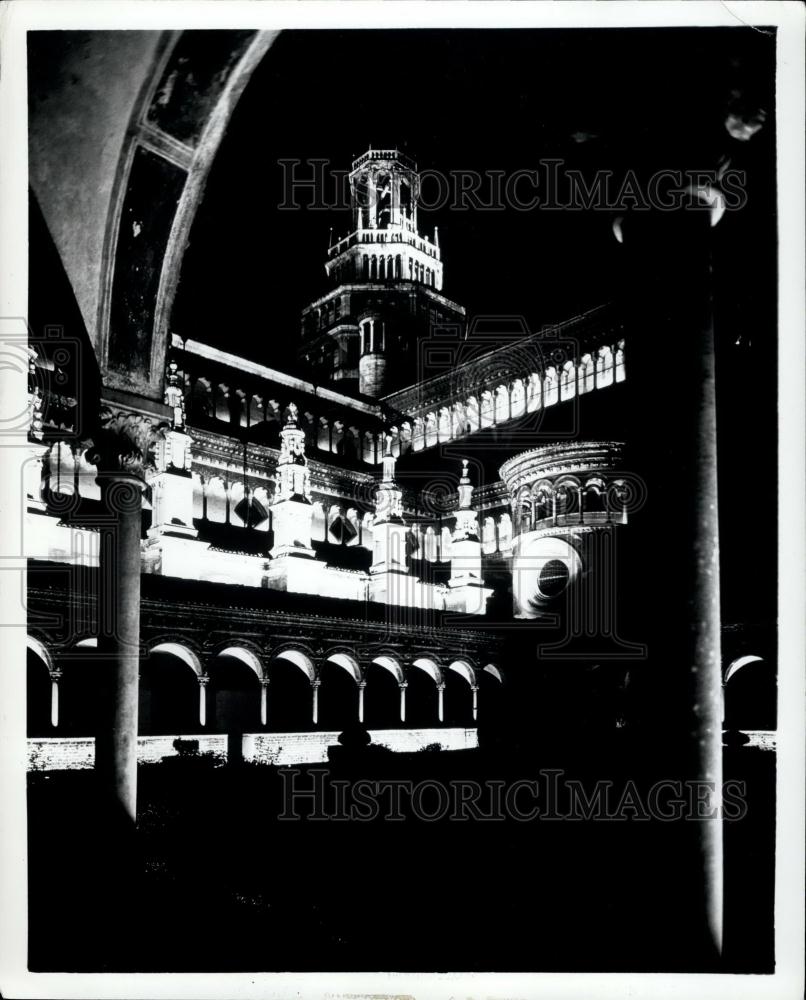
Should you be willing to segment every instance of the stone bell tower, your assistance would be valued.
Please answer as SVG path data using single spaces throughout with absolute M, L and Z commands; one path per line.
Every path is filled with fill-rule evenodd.
M 333 289 L 307 307 L 302 314 L 302 355 L 320 379 L 344 383 L 341 387 L 376 399 L 423 376 L 417 370 L 417 341 L 439 324 L 464 333 L 465 309 L 442 294 L 443 266 L 437 229 L 429 236 L 420 232 L 418 221 L 420 178 L 416 163 L 398 149 L 370 149 L 353 162 L 350 174 L 351 233 L 331 240 L 324 269 Z

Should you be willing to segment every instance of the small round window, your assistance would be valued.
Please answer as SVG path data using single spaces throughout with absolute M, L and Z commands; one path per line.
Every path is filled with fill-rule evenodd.
M 545 598 L 553 598 L 561 594 L 568 584 L 569 580 L 569 570 L 565 562 L 557 559 L 551 559 L 544 564 L 539 573 L 538 580 L 538 589 Z

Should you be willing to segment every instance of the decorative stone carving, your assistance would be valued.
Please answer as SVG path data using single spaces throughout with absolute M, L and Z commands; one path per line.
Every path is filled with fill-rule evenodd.
M 178 373 L 178 366 L 175 361 L 171 361 L 168 366 L 164 399 L 165 404 L 171 407 L 173 411 L 173 430 L 181 430 L 185 424 L 185 408 L 184 393 Z
M 113 408 L 105 404 L 101 409 L 97 429 L 93 432 L 92 441 L 87 450 L 88 461 L 97 466 L 100 474 L 117 473 L 144 480 L 146 471 L 155 467 L 154 450 L 157 441 L 169 427 L 168 423 L 135 411 Z

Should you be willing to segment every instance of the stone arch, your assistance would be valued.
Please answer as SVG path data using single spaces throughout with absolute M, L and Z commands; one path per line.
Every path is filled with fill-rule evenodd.
M 38 657 L 43 662 L 47 669 L 49 674 L 53 674 L 54 670 L 54 665 L 52 656 L 42 641 L 29 633 L 26 637 L 26 645 L 27 649 Z
M 205 483 L 205 515 L 207 520 L 217 523 L 227 523 L 227 496 L 225 482 L 221 476 L 214 476 Z
M 580 514 L 581 484 L 577 476 L 565 475 L 558 478 L 554 484 L 554 491 L 555 511 L 558 516 L 576 515 Z
M 414 451 L 421 451 L 425 446 L 425 427 L 423 419 L 418 416 L 413 420 L 412 449 Z
M 451 434 L 454 438 L 462 436 L 467 432 L 467 419 L 464 404 L 460 401 L 456 401 L 451 408 Z
M 487 663 L 482 669 L 482 670 L 496 679 L 499 683 L 503 684 L 504 680 L 504 677 L 499 667 L 492 663 Z
M 350 654 L 341 650 L 325 653 L 324 662 L 329 662 L 338 665 L 350 675 L 357 684 L 362 680 L 362 673 L 357 660 Z
M 451 416 L 449 408 L 444 406 L 438 410 L 437 425 L 437 434 L 439 442 L 449 441 L 452 436 Z
M 223 642 L 216 647 L 209 663 L 210 684 L 206 693 L 208 725 L 219 732 L 236 733 L 252 732 L 260 729 L 266 722 L 265 689 L 262 683 L 266 676 L 260 654 L 248 644 L 237 641 L 233 643 Z
M 198 677 L 204 673 L 200 657 L 196 651 L 190 646 L 180 642 L 157 639 L 149 643 L 149 654 L 165 653 L 173 656 L 187 665 Z
M 508 387 L 503 384 L 496 387 L 494 397 L 494 420 L 496 424 L 507 422 L 510 418 L 510 403 Z
M 216 386 L 214 398 L 214 413 L 215 419 L 224 422 L 231 422 L 230 395 L 230 387 L 225 383 L 221 383 Z
M 215 651 L 214 655 L 216 658 L 229 656 L 238 660 L 254 672 L 258 679 L 261 680 L 266 676 L 261 656 L 253 649 L 246 645 L 240 644 L 233 644 L 231 645 L 225 645 Z
M 480 415 L 480 409 L 478 401 L 475 396 L 469 396 L 465 404 L 466 422 L 467 432 L 473 432 L 479 430 L 481 426 Z
M 404 674 L 403 669 L 398 659 L 394 656 L 384 653 L 379 653 L 370 662 L 382 667 L 394 676 L 398 683 L 404 682 Z
M 26 733 L 28 737 L 45 736 L 50 734 L 58 724 L 58 696 L 57 681 L 60 673 L 54 671 L 52 658 L 44 643 L 29 634 L 26 638 L 27 653 L 26 658 Z
M 763 657 L 756 655 L 742 655 L 731 662 L 724 671 L 724 676 L 723 683 L 727 684 L 734 675 L 743 667 L 756 662 L 764 662 Z
M 527 412 L 533 412 L 539 410 L 542 405 L 542 379 L 538 373 L 531 373 L 527 382 L 527 405 L 526 403 Z
M 310 650 L 289 644 L 274 650 L 267 658 L 267 676 L 270 681 L 268 688 L 263 687 L 262 694 L 266 704 L 265 717 L 269 728 L 273 731 L 303 731 L 311 728 L 313 721 L 312 703 L 313 693 L 312 685 L 316 678 L 315 666 Z
M 464 678 L 471 687 L 475 686 L 477 681 L 476 674 L 476 670 L 468 659 L 461 657 L 448 664 L 448 669 L 458 674 Z
M 204 693 L 200 693 L 199 678 L 204 675 L 200 658 L 195 650 L 183 642 L 159 638 L 149 642 L 149 656 L 141 663 L 139 695 L 139 732 L 148 735 L 183 735 L 196 732 L 206 724 L 206 707 L 204 703 Z
M 545 408 L 558 403 L 559 393 L 557 375 L 556 369 L 550 365 L 545 372 L 543 380 L 543 399 L 542 403 Z
M 311 539 L 315 542 L 327 541 L 328 524 L 323 504 L 320 500 L 315 500 L 312 506 L 311 523 Z
M 526 411 L 526 391 L 523 380 L 519 378 L 513 381 L 510 390 L 510 400 L 511 416 L 513 419 L 523 416 Z
M 480 428 L 492 427 L 495 422 L 495 404 L 492 392 L 489 390 L 484 390 L 481 394 L 481 399 L 479 417 L 480 415 Z
M 498 547 L 496 535 L 496 530 L 494 518 L 488 514 L 482 521 L 482 534 L 481 539 L 482 551 L 487 554 L 494 553 Z
M 189 416 L 191 420 L 202 422 L 213 418 L 212 391 L 211 381 L 204 377 L 199 377 L 194 381 L 190 396 L 189 407 Z
M 426 656 L 419 656 L 412 660 L 411 667 L 416 668 L 428 674 L 437 686 L 443 682 L 443 672 L 441 666 L 433 656 L 428 655 Z
M 360 668 L 354 657 L 342 650 L 335 650 L 325 654 L 319 668 L 318 677 L 320 684 L 317 701 L 317 717 L 316 721 L 321 728 L 340 730 L 359 720 L 363 693 L 361 689 L 362 677 Z
M 303 672 L 311 683 L 316 679 L 316 671 L 313 658 L 310 652 L 299 646 L 293 645 L 276 648 L 271 652 L 270 659 L 270 664 L 276 659 L 282 659 L 294 665 Z
M 513 531 L 512 518 L 508 512 L 504 512 L 499 518 L 498 529 L 498 547 L 502 552 L 506 552 L 511 549 L 513 540 Z
M 267 532 L 270 526 L 270 508 L 271 504 L 267 489 L 261 486 L 255 488 L 252 492 L 250 526 L 257 530 Z
M 365 695 L 363 723 L 369 728 L 392 728 L 400 725 L 405 714 L 405 689 L 401 687 L 404 681 L 403 671 L 397 657 L 380 652 L 367 664 L 366 673 L 367 685 Z
M 590 353 L 585 353 L 581 358 L 578 369 L 578 393 L 581 394 L 593 391 L 595 387 L 595 366 L 593 358 Z
M 400 429 L 400 454 L 405 454 L 412 450 L 413 433 L 411 423 L 408 421 L 402 421 Z
M 777 726 L 777 685 L 774 667 L 764 657 L 753 654 L 744 654 L 732 660 L 724 672 L 723 701 L 723 728 L 734 731 L 775 730 Z
M 563 366 L 561 371 L 560 388 L 560 399 L 563 401 L 573 398 L 576 394 L 577 389 L 576 384 L 576 367 L 573 361 L 569 359 Z
M 450 725 L 469 725 L 475 720 L 477 708 L 477 692 L 478 686 L 475 671 L 467 659 L 461 658 L 450 662 L 444 676 L 446 687 L 445 692 L 444 721 Z
M 428 412 L 425 417 L 424 436 L 424 444 L 427 449 L 437 444 L 438 440 L 437 418 L 434 412 Z
M 596 356 L 596 387 L 600 388 L 608 386 L 612 384 L 614 380 L 614 361 L 612 349 L 608 344 L 599 349 Z

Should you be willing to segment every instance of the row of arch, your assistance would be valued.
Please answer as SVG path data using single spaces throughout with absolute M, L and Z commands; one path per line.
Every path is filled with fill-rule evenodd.
M 392 436 L 392 453 L 398 455 L 412 450 L 417 451 L 519 418 L 530 413 L 625 380 L 624 341 L 619 341 L 615 348 L 605 345 L 594 354 L 584 354 L 578 364 L 570 359 L 560 368 L 548 366 L 543 373 L 532 373 L 526 378 L 517 378 L 453 403 L 427 412 L 390 429 Z
M 204 376 L 186 376 L 188 396 L 188 422 L 204 424 L 214 420 L 258 431 L 258 437 L 271 445 L 278 446 L 280 432 L 288 414 L 288 406 L 262 395 L 231 388 L 227 382 L 214 383 Z M 380 432 L 347 424 L 343 421 L 300 410 L 297 422 L 305 434 L 307 448 L 319 450 L 369 464 L 377 464 L 382 454 L 383 440 Z
M 140 729 L 142 734 L 178 734 L 213 731 L 242 732 L 269 728 L 284 731 L 343 728 L 356 721 L 375 728 L 410 726 L 471 725 L 478 723 L 482 692 L 489 697 L 488 710 L 499 711 L 503 676 L 495 663 L 477 667 L 466 656 L 443 661 L 430 654 L 415 656 L 405 665 L 395 653 L 382 651 L 361 663 L 352 651 L 337 648 L 316 659 L 306 647 L 290 645 L 265 653 L 246 643 L 221 643 L 211 655 L 204 655 L 187 642 L 170 639 L 152 641 L 142 662 L 140 681 Z M 97 641 L 84 639 L 65 656 L 54 659 L 40 639 L 28 636 L 29 735 L 92 735 L 96 724 L 100 681 L 99 660 L 91 656 Z
M 405 280 L 423 283 L 431 287 L 439 288 L 441 283 L 437 267 L 432 267 L 406 254 L 389 254 L 360 252 L 348 259 L 340 262 L 331 269 L 330 276 L 338 284 L 355 280 L 374 281 L 396 281 Z M 321 310 L 317 307 L 315 311 L 315 323 L 317 328 L 325 325 L 334 318 L 338 318 L 339 312 L 332 316 L 329 311 Z M 397 242 L 386 237 L 383 243 Z M 423 251 L 434 257 L 425 247 Z
M 521 534 L 539 527 L 575 523 L 626 523 L 627 517 L 626 507 L 628 496 L 627 484 L 621 479 L 607 481 L 599 475 L 590 476 L 583 480 L 573 474 L 564 474 L 553 479 L 543 478 L 530 485 L 525 485 L 517 491 L 513 506 L 516 528 Z
M 527 378 L 517 378 L 450 404 L 429 411 L 390 427 L 392 453 L 397 457 L 410 451 L 417 451 L 519 418 L 524 415 L 625 380 L 624 340 L 613 348 L 606 344 L 596 352 L 584 354 L 578 363 L 569 360 L 562 367 L 548 366 L 543 373 L 532 372 Z M 188 419 L 191 423 L 215 420 L 261 431 L 268 443 L 277 442 L 287 411 L 277 400 L 231 387 L 224 382 L 214 384 L 204 376 L 185 376 L 188 395 Z M 373 465 L 379 462 L 383 453 L 383 434 L 303 410 L 298 422 L 305 432 L 307 447 Z

